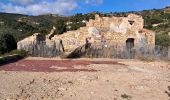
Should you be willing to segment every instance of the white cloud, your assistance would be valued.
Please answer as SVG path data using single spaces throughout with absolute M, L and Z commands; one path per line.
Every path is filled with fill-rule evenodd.
M 70 12 L 74 10 L 79 8 L 78 1 L 79 0 L 11 0 L 11 2 L 6 4 L 2 3 L 0 3 L 0 10 L 4 12 L 12 13 L 27 14 L 35 15 L 48 14 L 55 14 L 66 15 L 70 14 Z M 87 4 L 99 4 L 103 3 L 103 0 L 85 0 L 84 2 Z
M 24 2 L 20 3 L 20 4 L 11 4 L 13 3 L 5 4 L 1 4 L 1 8 L 4 12 L 13 13 L 28 14 L 34 15 L 47 14 L 51 13 L 52 14 L 59 14 L 63 15 L 67 14 L 71 11 L 77 8 L 78 6 L 77 2 L 75 1 L 77 0 L 56 0 L 52 2 L 43 1 L 41 2 L 32 2 L 31 4 L 31 2 L 26 5 L 25 3 L 29 0 L 19 0 Z M 16 0 L 15 0 L 15 1 L 19 2 Z M 23 5 L 20 5 L 21 3 Z
M 103 0 L 85 0 L 86 5 L 87 4 L 98 5 L 103 4 Z
M 22 5 L 26 5 L 30 4 L 35 3 L 35 0 L 11 0 L 11 2 L 14 2 L 12 3 Z

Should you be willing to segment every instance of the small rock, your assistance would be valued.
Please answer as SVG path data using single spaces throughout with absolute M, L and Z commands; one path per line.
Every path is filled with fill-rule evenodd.
M 57 89 L 60 91 L 65 91 L 66 89 L 61 87 Z
M 98 79 L 98 76 L 84 76 L 80 78 L 83 79 L 93 81 Z
M 73 84 L 73 82 L 72 81 L 68 81 L 68 83 Z
M 94 94 L 94 92 L 91 92 L 91 94 Z
M 106 82 L 109 82 L 109 80 L 106 80 Z
M 119 100 L 116 98 L 114 98 L 114 100 Z

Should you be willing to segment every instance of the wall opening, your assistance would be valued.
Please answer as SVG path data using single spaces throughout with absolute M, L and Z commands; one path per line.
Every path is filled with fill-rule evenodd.
M 130 25 L 133 25 L 135 21 L 130 20 L 128 21 Z
M 134 46 L 134 38 L 128 38 L 126 41 L 126 48 L 128 49 L 132 49 Z
M 36 41 L 44 41 L 45 39 L 46 38 L 42 35 L 37 35 L 36 37 Z
M 134 58 L 134 49 L 133 51 L 134 45 L 134 38 L 128 38 L 126 41 L 126 47 L 127 53 L 127 57 L 131 59 Z

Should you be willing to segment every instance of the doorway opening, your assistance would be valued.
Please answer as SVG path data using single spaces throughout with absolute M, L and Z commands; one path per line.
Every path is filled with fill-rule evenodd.
M 126 41 L 126 48 L 128 49 L 132 49 L 134 46 L 134 38 L 128 38 Z
M 133 51 L 134 45 L 134 38 L 128 38 L 126 41 L 126 46 L 127 54 L 127 58 L 131 58 L 130 59 L 134 58 L 134 49 Z

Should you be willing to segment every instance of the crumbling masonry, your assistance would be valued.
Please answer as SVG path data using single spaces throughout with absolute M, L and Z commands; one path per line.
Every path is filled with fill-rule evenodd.
M 134 48 L 139 49 L 148 47 L 152 49 L 153 48 L 155 47 L 155 34 L 153 31 L 149 30 L 143 28 L 144 24 L 144 20 L 141 16 L 133 14 L 130 14 L 126 17 L 101 17 L 98 15 L 95 16 L 95 20 L 90 20 L 86 23 L 86 27 L 81 27 L 80 29 L 73 31 L 69 31 L 61 35 L 55 35 L 51 37 L 54 32 L 55 28 L 55 26 L 53 29 L 50 34 L 46 36 L 45 43 L 47 46 L 52 47 L 50 46 L 56 47 L 57 51 L 64 52 L 71 52 L 75 50 L 75 49 L 84 45 L 85 44 L 90 43 L 94 45 L 100 45 L 105 48 L 110 47 L 108 46 L 113 45 L 120 49 L 120 50 L 125 47 L 130 48 Z M 39 40 L 38 41 L 39 34 L 34 34 L 34 35 L 23 40 L 18 42 L 18 49 L 24 49 L 24 50 L 32 52 L 32 51 L 28 49 L 28 46 L 32 46 L 29 44 L 37 44 Z

